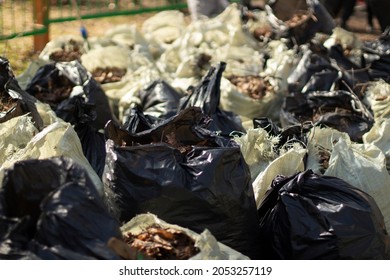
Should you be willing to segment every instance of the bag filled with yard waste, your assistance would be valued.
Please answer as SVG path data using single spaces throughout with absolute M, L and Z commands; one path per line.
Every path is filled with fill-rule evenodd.
M 369 41 L 365 41 L 363 44 L 362 48 L 365 52 L 366 54 L 369 53 L 375 54 L 381 56 L 390 54 L 390 28 L 388 28 L 375 40 Z
M 3 225 L 0 232 L 0 258 L 9 259 L 119 259 L 118 255 L 108 247 L 107 243 L 111 237 L 121 238 L 119 223 L 108 211 L 101 196 L 97 191 L 87 172 L 72 160 L 64 157 L 54 157 L 50 159 L 38 160 L 34 159 L 17 162 L 13 167 L 6 170 L 0 191 L 0 218 Z
M 232 112 L 222 110 L 219 106 L 220 105 L 221 89 L 220 90 L 222 74 L 226 66 L 226 62 L 221 62 L 215 67 L 211 67 L 208 72 L 197 85 L 188 89 L 190 95 L 182 97 L 178 108 L 178 112 L 190 107 L 200 107 L 203 113 L 211 118 L 211 123 L 208 129 L 212 131 L 218 132 L 225 136 L 229 135 L 233 132 L 246 132 L 242 124 L 240 117 L 236 114 Z
M 317 175 L 310 169 L 290 177 L 278 176 L 274 179 L 259 209 L 261 236 L 262 242 L 266 248 L 261 251 L 264 259 L 389 259 L 388 245 L 389 237 L 386 231 L 382 214 L 371 196 L 336 177 Z
M 376 81 L 379 80 L 383 80 L 387 82 L 388 83 L 390 83 L 390 54 L 384 56 L 382 56 L 378 59 L 371 62 L 369 66 L 369 72 L 371 79 Z
M 371 129 L 374 123 L 374 119 L 371 113 L 364 104 L 355 94 L 345 91 L 326 91 L 310 92 L 306 94 L 291 94 L 285 98 L 280 115 L 281 126 L 286 127 L 307 122 L 311 122 L 316 126 L 325 126 L 337 129 L 337 130 L 348 133 L 352 141 L 362 143 L 362 136 Z
M 382 118 L 378 120 L 377 120 L 374 124 L 370 131 L 363 135 L 363 143 L 366 144 L 374 145 L 380 149 L 384 154 L 386 158 L 386 167 L 388 171 L 389 175 L 390 173 L 390 134 L 387 132 L 390 131 L 390 118 Z
M 335 22 L 329 13 L 319 0 L 308 0 L 304 1 L 294 0 L 272 0 L 274 1 L 269 1 L 265 7 L 268 17 L 268 19 L 273 29 L 276 38 L 288 38 L 292 44 L 305 44 L 313 38 L 315 34 L 319 32 L 327 34 L 331 34 L 333 30 L 336 26 Z
M 353 91 L 357 96 L 362 96 L 364 85 L 369 82 L 371 78 L 367 69 L 356 64 L 343 54 L 343 48 L 339 45 L 332 46 L 328 49 L 314 44 L 308 47 L 302 47 L 302 56 L 297 66 L 287 79 L 288 85 L 288 89 L 290 93 L 308 93 L 314 91 L 327 91 L 340 90 Z
M 40 117 L 35 105 L 36 100 L 32 97 L 25 91 L 21 89 L 14 75 L 8 59 L 0 56 L 0 123 L 3 123 L 15 117 L 23 115 L 27 113 L 31 114 L 32 119 L 34 124 L 38 129 L 42 129 L 43 125 L 42 119 Z
M 315 52 L 309 48 L 302 50 L 302 56 L 296 67 L 287 79 L 289 93 L 307 93 L 313 91 L 329 91 L 336 88 L 342 76 L 341 72 L 331 60 L 327 54 Z
M 193 260 L 249 260 L 249 258 L 219 242 L 215 238 L 207 228 L 202 233 L 197 233 L 187 228 L 184 228 L 177 225 L 168 223 L 160 219 L 154 214 L 146 213 L 148 214 L 140 214 L 136 216 L 128 222 L 121 226 L 121 230 L 127 245 L 137 249 L 153 259 L 164 260 L 175 259 L 184 260 L 188 259 Z
M 274 148 L 276 152 L 283 146 L 287 144 L 292 144 L 293 142 L 297 142 L 302 143 L 305 147 L 307 144 L 307 134 L 312 127 L 312 123 L 304 123 L 290 126 L 282 128 L 278 126 L 275 122 L 268 118 L 253 118 L 253 124 L 254 128 L 262 128 L 267 131 L 268 134 L 274 137 L 278 137 L 278 142 Z
M 160 119 L 150 115 L 145 114 L 139 106 L 134 106 L 136 107 L 132 107 L 128 115 L 127 114 L 126 122 L 120 128 L 124 129 L 133 134 L 147 130 L 148 130 L 155 126 L 160 122 L 165 121 L 162 119 Z
M 374 82 L 369 83 L 364 94 L 362 101 L 373 113 L 375 121 L 378 121 L 382 119 L 386 119 L 390 117 L 390 83 L 383 80 L 379 80 Z
M 307 145 L 308 141 L 307 132 L 310 131 L 311 124 L 294 125 L 283 129 L 278 127 L 273 121 L 267 118 L 258 118 L 253 120 L 254 125 L 254 129 L 248 129 L 246 133 L 240 137 L 234 136 L 235 141 L 239 143 L 244 157 L 250 168 L 252 179 L 252 185 L 254 192 L 257 207 L 259 207 L 264 196 L 272 181 L 277 175 L 290 176 L 305 170 L 306 166 L 311 166 L 313 161 L 308 160 L 308 154 Z
M 335 61 L 342 75 L 342 77 L 337 86 L 338 89 L 343 89 L 349 91 L 353 91 L 359 98 L 363 98 L 365 86 L 372 80 L 372 76 L 370 76 L 369 70 L 365 68 L 358 65 L 354 62 L 348 57 L 344 55 L 344 48 L 340 45 L 335 45 L 330 48 L 328 54 L 329 58 Z
M 226 111 L 230 111 L 240 116 L 243 121 L 247 120 L 249 121 L 256 117 L 268 116 L 278 118 L 278 114 L 277 113 L 280 108 L 285 92 L 283 92 L 277 84 L 280 80 L 274 77 L 270 78 L 267 73 L 264 78 L 260 75 L 252 75 L 248 74 L 244 75 L 232 75 L 222 79 L 221 86 L 221 108 Z
M 386 128 L 386 122 L 375 122 L 375 124 L 369 132 L 363 135 L 363 144 L 352 142 L 348 134 L 329 128 L 313 128 L 308 137 L 310 139 L 309 146 L 309 153 L 308 157 L 321 164 L 316 168 L 312 165 L 311 169 L 317 170 L 318 174 L 336 177 L 365 192 L 373 198 L 382 213 L 387 231 L 390 231 L 390 200 L 386 198 L 390 197 L 390 176 L 386 167 L 386 153 L 388 145 L 386 142 L 386 138 L 381 131 Z
M 116 119 L 112 113 L 109 105 L 108 98 L 98 82 L 93 79 L 91 75 L 81 63 L 75 60 L 76 61 L 64 62 L 60 62 L 47 64 L 39 68 L 35 75 L 27 86 L 26 91 L 42 102 L 50 105 L 54 112 L 61 103 L 74 96 L 79 95 L 83 96 L 87 102 L 94 105 L 97 113 L 97 117 L 93 122 L 93 126 L 97 129 L 103 129 L 105 125 L 109 120 Z
M 180 98 L 182 98 L 183 94 L 179 92 L 164 80 L 160 79 L 152 82 L 147 86 L 139 91 L 137 95 L 139 99 L 139 103 L 138 107 L 142 110 L 144 114 L 152 116 L 156 118 L 165 119 L 176 115 L 179 104 Z M 127 112 L 124 115 L 122 122 L 125 123 L 128 119 L 128 115 L 131 111 L 134 106 L 128 108 Z
M 107 203 L 111 211 L 123 224 L 138 214 L 150 212 L 169 223 L 173 223 L 199 233 L 208 228 L 218 241 L 251 258 L 257 258 L 260 249 L 257 240 L 258 219 L 249 169 L 241 153 L 240 148 L 231 138 L 219 135 L 207 129 L 210 119 L 197 107 L 191 107 L 147 130 L 131 133 L 110 123 L 106 126 L 107 152 L 105 172 L 103 179 Z
M 390 194 L 390 176 L 388 172 L 388 162 L 387 160 L 389 152 L 388 136 L 384 133 L 388 124 L 388 118 L 381 121 L 376 121 L 370 131 L 363 135 L 363 143 L 356 143 L 351 140 L 347 133 L 331 128 L 326 128 L 314 127 L 307 136 L 310 140 L 308 143 L 308 153 L 306 169 L 311 169 L 316 173 L 328 176 L 333 176 L 341 179 L 371 196 L 375 201 L 383 216 L 388 233 L 390 229 L 390 200 L 387 199 Z
M 43 50 L 39 53 L 39 58 L 47 63 L 56 62 L 68 62 L 76 60 L 80 60 L 81 56 L 85 53 L 89 51 L 88 47 L 85 41 L 81 35 L 62 35 L 54 39 L 47 43 Z
M 4 170 L 13 166 L 16 162 L 31 159 L 46 159 L 58 156 L 62 156 L 70 158 L 85 168 L 97 188 L 99 193 L 103 194 L 103 185 L 101 180 L 85 156 L 82 149 L 82 145 L 79 137 L 71 124 L 56 116 L 48 104 L 37 101 L 35 105 L 44 124 L 44 128 L 40 131 L 35 127 L 30 116 L 27 114 L 12 119 L 4 123 L 0 123 L 0 148 L 4 153 L 0 153 L 0 182 L 4 174 Z
M 372 80 L 376 81 L 379 80 L 383 80 L 389 83 L 390 81 L 390 27 L 388 27 L 376 40 L 363 42 L 362 50 L 363 52 L 362 59 L 364 66 L 368 68 L 368 71 Z

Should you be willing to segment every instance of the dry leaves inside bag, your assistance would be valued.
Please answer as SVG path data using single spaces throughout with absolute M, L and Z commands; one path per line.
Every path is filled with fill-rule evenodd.
M 139 234 L 133 234 L 130 232 L 124 233 L 124 240 L 131 247 L 154 259 L 163 259 L 167 260 L 172 259 L 186 260 L 199 253 L 199 248 L 195 247 L 195 241 L 184 232 L 173 228 L 163 228 L 158 225 L 149 226 Z

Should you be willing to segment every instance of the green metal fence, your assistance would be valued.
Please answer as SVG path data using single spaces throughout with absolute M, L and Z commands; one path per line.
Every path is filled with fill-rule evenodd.
M 123 15 L 128 15 L 174 9 L 182 9 L 187 7 L 186 0 L 0 0 L 0 40 L 7 40 L 18 37 L 44 34 L 48 32 L 48 28 L 51 23 L 56 23 L 81 19 L 89 19 Z
M 187 6 L 187 0 L 0 0 L 0 41 L 26 36 L 40 37 L 47 35 L 41 40 L 47 40 L 48 36 L 49 24 L 77 20 L 98 18 L 125 15 L 130 15 L 176 9 L 185 9 Z M 233 3 L 239 1 L 229 1 Z
M 47 32 L 47 28 L 42 25 L 40 26 L 34 23 L 37 21 L 35 19 L 32 1 L 10 0 L 0 0 L 0 40 L 6 40 L 11 39 L 17 37 L 28 36 L 37 34 L 41 34 Z
M 62 0 L 55 1 L 56 8 L 54 8 L 52 3 L 48 23 L 52 23 L 76 20 L 80 18 L 85 19 L 89 19 L 114 16 L 123 15 L 127 15 L 175 9 L 187 8 L 186 0 L 110 0 L 70 0 L 66 1 Z

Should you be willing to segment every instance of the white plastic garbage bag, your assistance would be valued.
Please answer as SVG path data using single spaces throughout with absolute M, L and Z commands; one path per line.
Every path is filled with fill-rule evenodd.
M 388 199 L 390 196 L 390 176 L 386 168 L 386 159 L 384 153 L 377 147 L 373 144 L 359 144 L 348 141 L 343 138 L 339 138 L 333 146 L 328 168 L 324 174 L 342 179 L 352 185 L 367 193 L 373 197 L 381 211 L 383 215 L 388 233 L 390 229 L 390 200 Z
M 199 248 L 200 252 L 191 258 L 191 260 L 249 260 L 249 258 L 242 254 L 219 242 L 215 238 L 206 228 L 202 233 L 198 234 L 186 228 L 181 227 L 177 225 L 170 224 L 160 219 L 154 214 L 146 213 L 148 214 L 141 214 L 136 216 L 127 223 L 121 227 L 122 234 L 129 232 L 135 235 L 141 232 L 149 226 L 153 226 L 157 225 L 163 228 L 172 228 L 184 232 L 195 241 L 195 246 Z
M 289 149 L 274 160 L 258 175 L 252 184 L 253 186 L 257 208 L 259 208 L 267 190 L 271 185 L 273 179 L 278 175 L 282 175 L 288 177 L 296 174 L 305 170 L 304 159 L 307 153 L 307 150 L 301 147 L 297 146 Z
M 180 37 L 185 29 L 186 24 L 184 15 L 181 11 L 175 10 L 171 10 L 169 11 L 163 11 L 156 14 L 150 17 L 143 22 L 141 30 L 145 37 L 147 41 L 151 44 L 160 45 L 162 49 L 164 49 L 173 42 Z
M 125 46 L 130 49 L 133 49 L 136 45 L 143 46 L 147 51 L 148 47 L 148 43 L 146 39 L 142 33 L 137 28 L 136 24 L 121 24 L 109 29 L 105 33 L 100 39 L 104 41 L 110 41 L 115 44 L 121 46 Z
M 382 118 L 384 119 L 377 119 L 370 131 L 363 135 L 363 143 L 367 145 L 371 145 L 370 144 L 374 145 L 380 149 L 385 155 L 386 159 L 386 164 L 388 172 L 390 173 L 390 132 L 389 134 L 390 128 L 390 119 L 386 118 Z
M 0 182 L 2 181 L 3 173 L 6 168 L 10 168 L 16 162 L 28 159 L 45 159 L 57 156 L 62 156 L 71 158 L 77 163 L 86 169 L 100 194 L 103 194 L 103 183 L 94 170 L 84 155 L 78 135 L 70 124 L 57 117 L 50 109 L 49 105 L 41 103 L 36 103 L 39 113 L 44 112 L 41 116 L 46 127 L 41 131 L 36 130 L 29 116 L 25 115 L 12 119 L 4 123 L 0 124 L 0 130 L 4 136 L 0 140 L 0 147 L 4 148 L 6 152 L 1 158 L 0 177 Z
M 234 139 L 239 145 L 244 158 L 250 169 L 252 181 L 253 182 L 260 172 L 266 168 L 277 156 L 274 150 L 275 146 L 279 141 L 278 137 L 274 137 L 269 135 L 264 129 L 260 128 L 249 128 L 246 133 L 241 136 L 235 136 Z
M 390 84 L 382 80 L 374 82 L 367 88 L 363 101 L 366 104 L 370 107 L 374 114 L 374 117 L 376 120 L 380 118 L 390 118 Z

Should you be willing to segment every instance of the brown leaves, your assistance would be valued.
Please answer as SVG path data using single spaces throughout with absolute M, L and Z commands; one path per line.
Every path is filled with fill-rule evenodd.
M 268 81 L 258 76 L 249 75 L 247 76 L 232 76 L 228 78 L 232 84 L 233 84 L 237 87 L 239 91 L 246 94 L 250 97 L 257 100 L 261 99 L 265 96 L 267 91 L 272 89 L 272 88 L 268 82 Z
M 120 81 L 122 78 L 126 73 L 126 69 L 124 69 L 116 67 L 108 67 L 102 68 L 104 67 L 97 67 L 92 73 L 94 79 L 101 84 L 116 82 Z
M 126 233 L 124 237 L 125 242 L 130 245 L 130 247 L 137 250 L 154 259 L 171 259 L 186 260 L 197 254 L 200 250 L 193 244 L 195 244 L 194 240 L 188 236 L 185 232 L 171 228 L 164 229 L 157 225 L 146 228 L 141 234 L 134 235 L 131 233 Z

